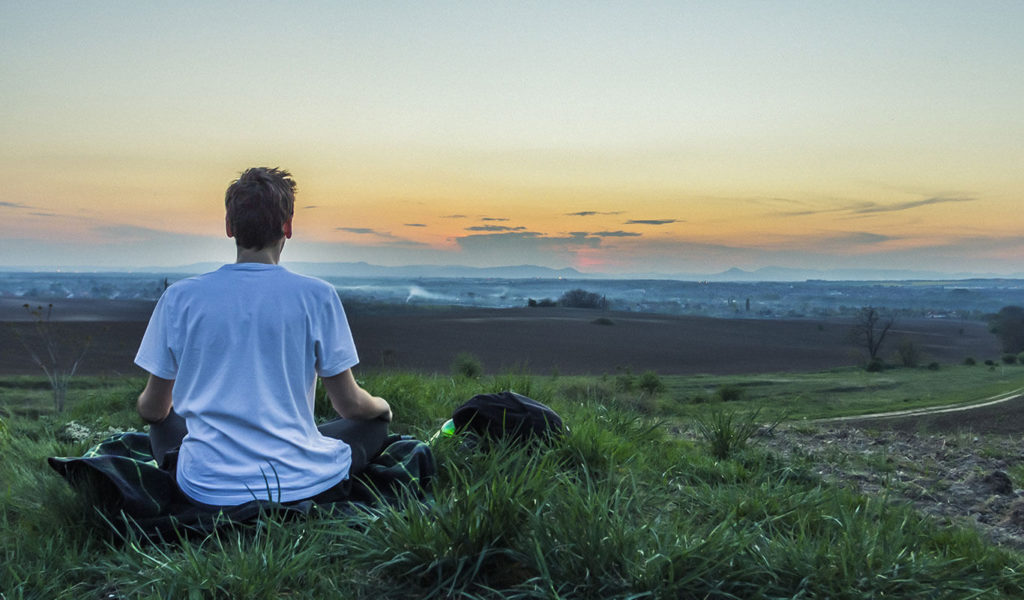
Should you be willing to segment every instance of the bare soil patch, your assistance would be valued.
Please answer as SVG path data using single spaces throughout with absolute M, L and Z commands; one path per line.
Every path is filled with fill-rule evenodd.
M 515 370 L 541 374 L 603 374 L 625 369 L 638 373 L 651 370 L 661 374 L 724 374 L 813 371 L 851 365 L 863 360 L 863 350 L 848 340 L 849 321 L 804 319 L 784 320 L 726 319 L 557 308 L 482 309 L 462 308 L 418 308 L 399 306 L 349 306 L 348 313 L 363 368 L 393 368 L 425 373 L 448 373 L 456 355 L 469 352 L 480 360 L 488 373 Z M 69 339 L 91 338 L 92 345 L 80 369 L 85 374 L 136 374 L 132 361 L 154 303 L 66 300 L 55 304 L 55 317 L 62 320 Z M 912 339 L 928 362 L 959 363 L 969 355 L 979 360 L 999 356 L 998 343 L 982 323 L 920 319 L 899 321 L 891 340 Z M 0 375 L 37 372 L 15 336 L 16 330 L 31 336 L 31 326 L 19 302 L 0 306 Z
M 805 319 L 791 320 L 726 319 L 557 308 L 526 308 L 518 309 L 465 309 L 399 310 L 375 312 L 350 311 L 350 318 L 364 366 L 400 368 L 423 372 L 449 372 L 453 358 L 462 351 L 475 355 L 489 373 L 517 368 L 532 373 L 599 374 L 628 369 L 638 373 L 649 370 L 662 374 L 726 374 L 812 371 L 851 365 L 863 360 L 863 350 L 848 340 L 850 321 Z M 928 362 L 961 363 L 967 355 L 980 359 L 999 355 L 997 342 L 982 323 L 908 318 L 891 334 L 893 340 L 912 339 Z
M 963 427 L 943 431 L 917 432 L 906 429 L 877 429 L 848 422 L 838 426 L 786 426 L 758 440 L 785 458 L 810 458 L 816 472 L 826 480 L 860 493 L 885 497 L 894 502 L 904 502 L 943 521 L 974 526 L 992 543 L 1024 552 L 1024 482 L 1014 480 L 1009 473 L 1024 462 L 1024 438 L 1021 434 L 987 433 L 980 429 L 991 425 L 987 417 L 972 425 L 972 417 L 964 416 Z

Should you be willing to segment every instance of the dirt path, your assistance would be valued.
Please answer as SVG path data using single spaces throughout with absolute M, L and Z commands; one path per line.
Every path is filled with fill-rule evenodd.
M 1024 388 L 1018 388 L 980 400 L 952 405 L 876 413 L 816 420 L 813 422 L 825 425 L 845 423 L 862 427 L 884 427 L 883 423 L 890 422 L 897 429 L 906 429 L 911 423 L 919 427 L 924 424 L 939 425 L 943 424 L 954 425 L 957 430 L 980 430 L 987 433 L 1024 433 L 1024 421 L 1009 422 L 1008 415 L 1024 411 Z
M 863 429 L 888 430 L 927 433 L 964 433 L 1010 435 L 1024 435 L 1024 388 L 1018 388 L 979 401 L 955 405 L 866 415 L 861 415 L 816 421 L 824 426 L 836 426 L 847 425 Z

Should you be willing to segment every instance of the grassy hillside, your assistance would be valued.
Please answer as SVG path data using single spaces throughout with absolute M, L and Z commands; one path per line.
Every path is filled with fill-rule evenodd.
M 800 375 L 706 378 L 672 378 L 623 373 L 601 377 L 536 377 L 512 374 L 477 379 L 388 373 L 363 376 L 363 385 L 393 402 L 397 431 L 428 439 L 459 404 L 478 392 L 512 389 L 553 406 L 572 429 L 564 441 L 539 453 L 503 446 L 488 452 L 468 451 L 446 438 L 434 446 L 439 469 L 430 505 L 414 504 L 359 518 L 274 521 L 177 543 L 155 544 L 116 538 L 89 505 L 45 465 L 45 456 L 77 455 L 109 431 L 141 427 L 132 407 L 141 379 L 80 379 L 73 385 L 65 414 L 49 414 L 47 391 L 38 378 L 0 379 L 0 598 L 322 598 L 326 597 L 751 598 L 1015 598 L 1024 596 L 1024 556 L 986 544 L 974 531 L 941 524 L 883 496 L 863 497 L 825 484 L 799 457 L 786 462 L 741 436 L 716 456 L 712 444 L 750 424 L 743 412 L 761 406 L 761 418 L 835 416 L 925 404 L 963 402 L 1024 385 L 1024 368 L 979 366 L 866 373 L 852 370 Z

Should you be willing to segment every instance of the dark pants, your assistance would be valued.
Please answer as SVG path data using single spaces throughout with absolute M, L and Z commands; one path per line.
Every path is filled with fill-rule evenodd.
M 322 424 L 318 428 L 323 435 L 343 441 L 351 447 L 351 464 L 349 474 L 349 479 L 359 474 L 382 449 L 388 436 L 388 423 L 381 420 L 359 420 L 339 418 Z M 169 453 L 173 455 L 180 446 L 187 432 L 185 419 L 172 410 L 168 417 L 159 423 L 151 425 L 149 434 L 153 455 L 158 464 L 165 466 L 165 460 Z M 336 486 L 317 495 L 313 499 L 320 502 L 329 502 L 343 499 L 349 488 L 349 480 L 345 479 Z

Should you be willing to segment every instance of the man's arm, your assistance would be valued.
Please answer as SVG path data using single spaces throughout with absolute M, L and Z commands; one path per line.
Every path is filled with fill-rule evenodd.
M 381 419 L 390 422 L 392 418 L 392 413 L 389 405 L 385 399 L 370 394 L 357 383 L 350 368 L 337 375 L 322 378 L 326 391 L 334 409 L 343 418 L 368 420 Z
M 141 418 L 149 423 L 158 423 L 164 420 L 170 412 L 172 407 L 172 392 L 174 380 L 164 379 L 151 374 L 144 389 L 137 400 L 137 411 Z

